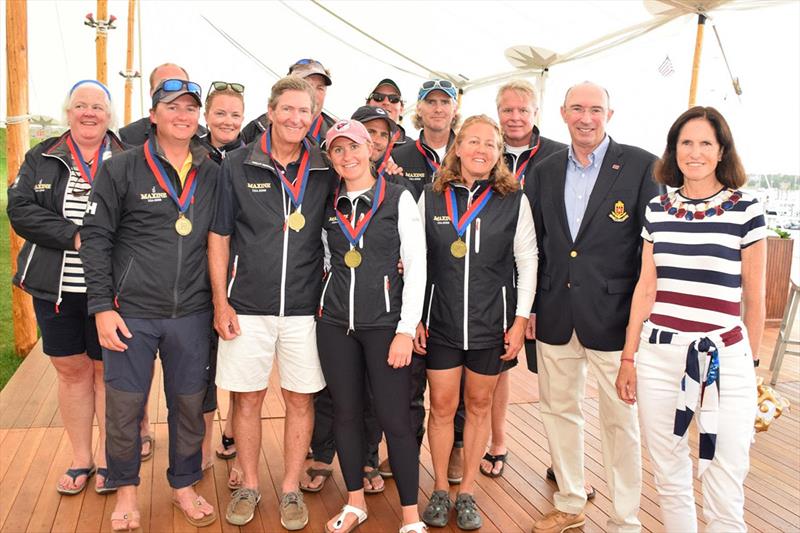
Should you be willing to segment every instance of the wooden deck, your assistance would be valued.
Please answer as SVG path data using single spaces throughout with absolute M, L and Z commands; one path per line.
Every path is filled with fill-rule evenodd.
M 102 497 L 90 490 L 74 497 L 61 497 L 55 490 L 56 481 L 70 463 L 70 446 L 58 411 L 54 370 L 37 345 L 0 395 L 0 532 L 88 532 L 109 531 L 115 496 Z M 509 460 L 504 476 L 495 480 L 480 476 L 476 498 L 486 521 L 482 531 L 529 532 L 535 519 L 550 509 L 555 485 L 543 479 L 549 462 L 546 438 L 537 405 L 538 395 L 535 378 L 521 364 L 512 371 L 512 387 L 508 429 Z M 800 366 L 798 359 L 787 355 L 777 389 L 795 406 L 766 433 L 758 435 L 751 452 L 751 470 L 746 482 L 746 519 L 752 531 L 800 531 Z M 140 503 L 144 532 L 182 532 L 195 531 L 170 504 L 170 492 L 165 475 L 168 463 L 166 414 L 160 372 L 151 393 L 150 414 L 156 439 L 155 459 L 143 464 Z M 263 497 L 254 520 L 242 531 L 284 531 L 279 524 L 277 494 L 283 473 L 282 446 L 284 404 L 276 386 L 271 388 L 262 410 L 263 437 L 260 472 Z M 586 479 L 598 489 L 597 499 L 587 505 L 585 531 L 602 531 L 611 507 L 603 472 L 599 435 L 597 395 L 590 382 L 585 403 L 586 425 Z M 326 520 L 340 508 L 347 496 L 341 472 L 337 470 L 320 494 L 304 496 L 310 511 L 310 523 L 304 531 L 322 531 Z M 396 532 L 401 518 L 396 486 L 388 479 L 385 493 L 368 497 L 370 518 L 359 530 L 365 532 Z M 197 488 L 223 514 L 230 495 L 226 485 L 229 464 L 218 459 Z M 662 531 L 650 461 L 643 451 L 644 482 L 640 518 L 645 531 Z M 419 502 L 425 502 L 433 487 L 432 466 L 426 442 L 421 454 Z M 768 327 L 763 344 L 761 375 L 765 377 L 777 330 Z M 203 531 L 237 531 L 222 518 Z M 227 412 L 226 395 L 220 394 L 221 413 Z M 219 441 L 220 423 L 215 424 L 215 443 Z M 454 526 L 442 531 L 458 531 Z

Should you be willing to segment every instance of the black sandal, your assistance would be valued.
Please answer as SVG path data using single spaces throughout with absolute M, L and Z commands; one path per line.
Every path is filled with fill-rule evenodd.
M 508 452 L 503 454 L 495 455 L 490 454 L 487 452 L 482 459 L 492 463 L 492 467 L 489 471 L 485 470 L 481 464 L 480 471 L 482 474 L 491 478 L 496 478 L 502 475 L 506 465 L 506 460 Z M 502 462 L 502 465 L 500 471 L 496 473 L 493 471 L 495 466 L 498 462 Z
M 224 460 L 229 460 L 235 458 L 237 455 L 236 449 L 230 453 L 223 453 L 236 444 L 234 437 L 230 437 L 226 436 L 223 431 L 221 438 L 221 442 L 224 450 L 222 453 L 218 450 L 215 451 L 217 457 Z

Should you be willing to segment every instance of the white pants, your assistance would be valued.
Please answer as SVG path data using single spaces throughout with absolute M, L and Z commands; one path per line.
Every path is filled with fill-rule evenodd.
M 613 505 L 606 527 L 607 531 L 637 532 L 642 528 L 638 518 L 641 489 L 641 448 L 636 408 L 621 401 L 617 396 L 615 383 L 619 367 L 620 351 L 606 352 L 584 348 L 574 333 L 567 345 L 549 345 L 537 340 L 537 357 L 541 415 L 546 432 L 559 490 L 554 496 L 554 505 L 560 511 L 575 514 L 582 512 L 587 500 L 584 484 L 584 420 L 581 405 L 585 395 L 585 385 L 588 363 L 597 379 L 599 391 L 599 421 L 601 425 L 603 462 Z
M 685 367 L 688 343 L 668 344 L 649 344 L 647 336 L 643 333 L 637 357 L 637 397 L 642 428 L 654 471 L 663 523 L 667 532 L 697 532 L 697 525 L 693 487 L 693 478 L 688 436 L 675 446 L 673 427 L 677 398 Z M 743 513 L 744 505 L 744 481 L 749 469 L 749 449 L 753 433 L 757 399 L 755 377 L 750 347 L 746 335 L 744 339 L 729 347 L 715 341 L 719 353 L 720 391 L 716 447 L 714 457 L 702 477 L 703 511 L 706 522 L 706 531 L 732 533 L 746 530 Z

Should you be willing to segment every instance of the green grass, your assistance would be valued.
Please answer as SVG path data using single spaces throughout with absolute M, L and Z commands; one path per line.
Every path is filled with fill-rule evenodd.
M 16 354 L 14 348 L 14 339 L 12 313 L 11 288 L 12 269 L 9 253 L 9 221 L 6 213 L 7 193 L 6 130 L 0 127 L 0 177 L 1 181 L 0 186 L 0 390 L 4 387 L 22 361 Z

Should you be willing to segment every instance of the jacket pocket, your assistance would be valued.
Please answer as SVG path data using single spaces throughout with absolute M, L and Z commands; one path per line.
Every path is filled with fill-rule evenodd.
M 236 277 L 237 273 L 239 255 L 236 254 L 233 261 L 231 273 L 231 278 L 228 285 L 227 290 L 227 297 L 230 298 Z
M 118 299 L 122 292 L 127 279 L 133 266 L 134 260 L 134 256 L 131 256 L 127 263 L 125 268 L 122 273 L 117 284 L 117 288 L 115 297 L 114 302 L 117 308 L 118 306 L 119 308 Z
M 542 275 L 539 280 L 538 283 L 538 287 L 536 287 L 540 290 L 549 291 L 551 286 L 551 277 L 548 275 Z
M 24 287 L 24 282 L 30 266 L 37 246 L 36 244 L 31 244 L 31 248 L 29 253 L 25 261 L 23 270 L 20 279 L 20 287 Z
M 324 304 L 324 299 L 329 285 L 332 278 L 332 271 L 328 271 L 327 276 L 320 299 L 318 314 L 321 318 L 323 312 Z
M 435 284 L 431 284 L 431 288 L 429 297 L 428 308 L 426 318 L 426 325 L 425 323 L 426 333 L 429 329 L 430 321 L 432 305 L 435 289 Z
M 390 286 L 389 279 L 388 275 L 385 275 L 383 279 L 383 287 L 384 291 L 385 305 L 386 313 L 389 313 L 391 311 L 390 302 L 389 290 Z
M 611 279 L 607 280 L 607 292 L 610 294 L 619 294 L 632 293 L 634 289 L 635 285 L 634 280 L 630 278 L 623 278 L 621 279 Z

